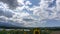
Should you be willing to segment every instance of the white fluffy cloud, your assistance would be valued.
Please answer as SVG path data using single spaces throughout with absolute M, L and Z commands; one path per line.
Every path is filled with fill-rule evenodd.
M 32 3 L 30 1 L 27 1 L 24 3 L 25 0 L 17 0 L 19 5 L 20 5 L 15 9 L 14 10 L 11 10 L 11 9 L 10 10 L 7 4 L 4 3 L 0 3 L 0 21 L 3 21 L 3 22 L 12 22 L 12 24 L 14 25 L 14 24 L 17 25 L 16 23 L 25 25 L 23 27 L 25 26 L 25 27 L 42 27 L 42 26 L 45 26 L 46 23 L 46 21 L 42 21 L 46 19 L 56 19 L 56 20 L 59 20 L 60 19 L 60 14 L 59 14 L 60 10 L 59 10 L 59 7 L 60 5 L 58 3 L 59 0 L 57 0 L 57 6 L 53 7 L 50 8 L 50 7 L 48 7 L 49 3 L 52 3 L 53 2 L 53 0 L 49 1 L 48 0 L 45 1 L 45 0 L 41 0 L 41 2 L 39 3 L 40 4 L 40 6 L 35 6 L 35 5 L 33 7 L 30 7 L 28 5 L 32 5 Z M 33 14 L 30 14 L 27 11 L 24 11 L 24 9 L 28 10 L 28 11 L 32 11 L 33 12 Z M 15 22 L 15 23 L 14 23 Z M 21 26 L 21 25 L 20 26 Z

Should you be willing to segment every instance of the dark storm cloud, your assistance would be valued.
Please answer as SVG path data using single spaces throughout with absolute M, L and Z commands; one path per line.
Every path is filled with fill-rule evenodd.
M 18 5 L 17 0 L 0 0 L 0 2 L 7 3 L 9 5 L 10 9 L 15 9 Z

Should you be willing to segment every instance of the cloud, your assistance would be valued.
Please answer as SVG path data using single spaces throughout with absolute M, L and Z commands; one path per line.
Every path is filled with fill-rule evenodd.
M 50 19 L 46 19 L 41 21 L 46 21 L 43 23 L 45 23 L 44 27 L 59 27 L 60 25 L 60 20 Z
M 0 5 L 1 5 L 0 8 L 0 16 L 12 17 L 14 13 L 13 12 L 13 11 L 7 8 L 9 7 L 5 4 L 1 2 Z
M 24 1 L 26 0 L 17 0 L 18 4 L 23 5 L 24 5 Z
M 0 16 L 0 22 L 6 22 L 8 18 L 4 16 Z
M 16 26 L 22 26 L 20 24 L 23 24 L 23 25 L 26 24 L 23 22 L 23 20 L 22 21 L 23 17 L 29 16 L 29 13 L 26 12 L 22 12 L 23 10 L 16 9 L 16 10 L 11 10 L 11 9 L 7 8 L 8 6 L 5 6 L 8 5 L 6 4 L 6 5 L 2 2 L 0 3 L 1 6 L 0 6 L 0 22 L 7 22 L 7 23 L 13 24 L 13 25 L 16 25 Z M 17 10 L 18 10 L 18 11 Z M 19 24 L 19 25 L 18 25 Z
M 37 3 L 40 5 L 38 6 L 33 5 L 33 7 L 29 7 L 28 5 L 32 5 L 32 3 L 31 2 L 27 0 L 28 1 L 24 0 L 17 0 L 19 6 L 17 7 L 15 8 L 17 9 L 12 10 L 8 8 L 10 7 L 6 4 L 2 2 L 0 4 L 1 5 L 0 8 L 0 21 L 6 22 L 10 23 L 14 25 L 21 26 L 22 25 L 24 27 L 44 27 L 46 24 L 47 20 L 52 20 L 52 19 L 56 20 L 60 20 L 60 13 L 59 15 L 60 10 L 57 9 L 60 7 L 56 7 L 60 5 L 58 4 L 57 6 L 49 7 L 47 6 L 51 5 L 49 4 L 53 2 L 53 0 L 49 1 L 49 0 L 44 1 L 46 0 L 41 0 L 41 2 Z M 34 13 L 30 14 L 30 12 L 31 11 Z M 14 1 L 13 1 L 11 2 L 16 2 Z M 10 2 L 10 1 L 9 0 L 9 2 Z M 27 2 L 24 2 L 25 1 Z M 14 6 L 15 6 L 15 5 L 14 4 Z M 27 10 L 24 10 L 25 9 Z M 28 14 L 28 12 L 29 12 L 29 13 Z
M 0 16 L 4 16 L 9 18 L 13 17 L 14 13 L 10 12 L 9 10 L 7 11 L 0 10 Z
M 27 5 L 31 5 L 33 4 L 29 1 L 26 1 L 25 4 Z
M 33 14 L 39 16 L 41 17 L 39 18 L 47 19 L 51 19 L 55 18 L 57 13 L 56 10 L 56 6 L 54 7 L 50 7 L 52 8 L 48 7 L 49 5 L 49 3 L 47 2 L 50 2 L 51 4 L 52 0 L 51 2 L 49 1 L 45 1 L 43 0 L 40 2 L 40 6 L 35 6 L 30 10 L 33 10 Z M 45 15 L 46 15 L 46 16 L 45 17 Z
M 17 0 L 0 0 L 0 2 L 2 2 L 8 4 L 11 9 L 13 9 L 17 7 L 18 5 L 18 4 Z
M 41 25 L 42 23 L 45 25 L 47 23 L 44 21 L 44 23 L 43 23 L 43 20 L 47 19 L 48 21 L 49 19 L 53 19 L 56 20 L 56 19 L 59 20 L 60 19 L 59 16 L 60 15 L 59 12 L 60 12 L 60 10 L 58 11 L 59 4 L 58 5 L 57 4 L 55 6 L 52 7 L 48 7 L 50 5 L 50 3 L 52 3 L 53 2 L 53 0 L 50 1 L 47 0 L 47 1 L 45 1 L 43 0 L 40 2 L 40 6 L 33 6 L 33 7 L 26 10 L 30 10 L 30 11 L 33 11 L 33 15 L 35 15 L 36 18 L 33 17 L 33 16 L 31 16 L 32 17 L 32 19 L 36 20 L 35 19 L 39 21 L 41 21 L 39 22 Z M 40 17 L 38 19 L 36 19 L 37 17 Z M 35 22 L 33 22 L 35 24 Z M 55 1 L 56 2 L 56 1 Z M 48 3 L 49 2 L 49 3 Z M 57 6 L 56 6 L 57 5 Z M 58 6 L 58 7 L 57 6 Z M 42 22 L 42 23 L 41 22 Z M 38 24 L 38 23 L 37 24 Z M 37 25 L 36 25 L 37 26 Z M 43 25 L 42 26 L 43 26 Z

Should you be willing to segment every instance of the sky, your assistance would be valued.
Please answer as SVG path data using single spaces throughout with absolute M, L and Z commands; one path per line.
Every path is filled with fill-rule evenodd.
M 60 25 L 60 6 L 59 8 L 60 4 L 60 0 L 0 0 L 0 22 L 10 24 L 21 27 L 59 27 Z

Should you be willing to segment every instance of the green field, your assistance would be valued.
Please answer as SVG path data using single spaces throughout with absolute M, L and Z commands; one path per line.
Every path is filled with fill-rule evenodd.
M 30 29 L 0 29 L 0 34 L 58 34 L 59 33 L 60 34 L 60 30 L 56 29 L 48 29 L 44 28 L 45 29 L 36 28 L 32 29 L 34 28 Z

